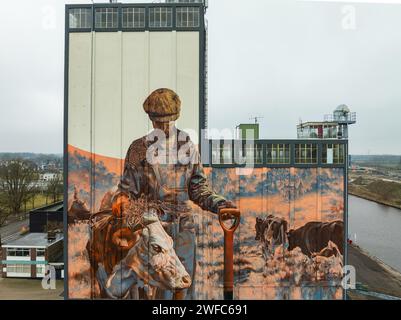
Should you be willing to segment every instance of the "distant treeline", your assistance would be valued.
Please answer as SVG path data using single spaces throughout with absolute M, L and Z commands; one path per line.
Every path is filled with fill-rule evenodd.
M 3 160 L 22 159 L 26 160 L 41 159 L 47 159 L 51 160 L 56 158 L 58 159 L 63 157 L 63 155 L 61 154 L 52 154 L 32 153 L 1 153 L 0 151 L 0 159 Z
M 397 155 L 353 155 L 352 154 L 351 159 L 352 164 L 355 164 L 364 166 L 383 167 L 388 167 L 401 169 L 401 156 Z

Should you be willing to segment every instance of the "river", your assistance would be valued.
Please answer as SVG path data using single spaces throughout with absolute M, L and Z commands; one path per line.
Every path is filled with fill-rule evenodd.
M 374 256 L 378 258 L 388 265 L 401 272 L 401 210 L 349 195 L 349 237 L 360 247 Z

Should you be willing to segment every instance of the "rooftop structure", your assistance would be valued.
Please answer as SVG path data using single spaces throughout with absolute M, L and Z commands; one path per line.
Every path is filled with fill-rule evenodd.
M 259 140 L 259 125 L 258 123 L 255 123 L 251 124 L 240 124 L 237 128 L 238 132 L 237 133 L 238 139 L 245 140 Z
M 59 202 L 55 204 L 33 210 L 30 212 L 29 223 L 29 228 L 30 232 L 37 233 L 47 232 L 53 230 L 63 230 L 62 222 L 63 224 L 63 202 Z
M 333 114 L 325 115 L 324 120 L 320 121 L 305 122 L 298 125 L 297 130 L 297 135 L 298 139 L 348 139 L 348 126 L 356 123 L 356 113 L 350 111 L 349 107 L 345 105 L 340 105 L 334 110 Z

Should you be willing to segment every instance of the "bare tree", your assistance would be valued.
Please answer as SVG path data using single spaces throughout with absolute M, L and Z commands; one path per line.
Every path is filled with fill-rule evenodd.
M 0 228 L 4 226 L 7 222 L 8 217 L 12 214 L 10 211 L 4 208 L 0 205 Z M 1 248 L 2 242 L 1 231 L 0 233 L 0 257 L 1 255 Z M 0 198 L 4 197 L 2 196 L 4 195 L 0 194 Z
M 63 194 L 63 181 L 60 175 L 56 175 L 53 179 L 49 180 L 48 183 L 46 190 L 46 197 L 49 196 L 53 199 L 53 202 L 56 202 L 59 198 L 59 196 Z
M 20 160 L 13 160 L 1 165 L 0 166 L 0 193 L 2 196 L 0 205 L 12 214 L 18 215 L 21 211 L 21 207 L 33 196 L 38 178 L 38 174 L 36 172 L 34 164 L 28 161 Z

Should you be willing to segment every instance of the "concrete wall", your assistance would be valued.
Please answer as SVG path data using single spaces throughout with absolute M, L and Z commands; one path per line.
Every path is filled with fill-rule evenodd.
M 177 125 L 182 129 L 189 129 L 199 132 L 199 32 L 122 32 L 94 33 L 71 33 L 69 41 L 68 132 L 68 143 L 72 146 L 93 153 L 115 158 L 124 158 L 127 150 L 132 141 L 145 135 L 151 128 L 151 124 L 143 110 L 143 102 L 152 91 L 159 88 L 170 88 L 177 92 L 182 101 L 182 113 Z

